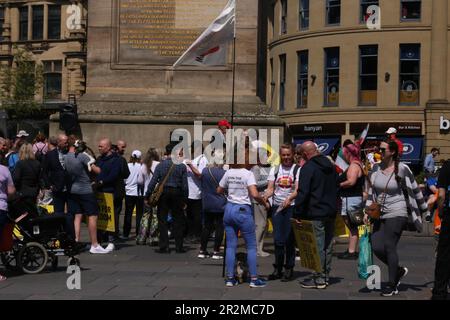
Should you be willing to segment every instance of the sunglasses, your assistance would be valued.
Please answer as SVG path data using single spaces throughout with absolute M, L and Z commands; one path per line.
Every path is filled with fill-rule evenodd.
M 386 148 L 381 148 L 379 149 L 383 154 L 386 150 Z

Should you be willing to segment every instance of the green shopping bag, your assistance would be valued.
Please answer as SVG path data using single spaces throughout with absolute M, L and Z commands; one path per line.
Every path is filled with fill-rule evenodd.
M 372 249 L 370 239 L 370 226 L 364 225 L 359 228 L 364 228 L 363 232 L 359 240 L 359 248 L 358 271 L 358 275 L 360 279 L 367 279 L 370 275 L 367 268 L 373 264 L 373 260 Z

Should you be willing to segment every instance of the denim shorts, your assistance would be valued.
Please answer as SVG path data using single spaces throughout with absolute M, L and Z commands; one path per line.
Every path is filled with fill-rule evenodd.
M 94 194 L 70 194 L 68 200 L 68 211 L 72 214 L 84 214 L 89 216 L 98 215 L 99 212 L 97 200 Z
M 347 212 L 358 211 L 365 207 L 364 206 L 362 195 L 361 197 L 356 196 L 358 197 L 341 197 L 342 203 L 341 215 L 343 216 L 347 216 Z

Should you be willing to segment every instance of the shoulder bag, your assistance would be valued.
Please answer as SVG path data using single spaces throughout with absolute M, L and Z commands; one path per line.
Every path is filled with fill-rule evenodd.
M 376 220 L 380 219 L 381 215 L 382 215 L 381 208 L 381 203 L 378 203 L 376 199 L 378 198 L 374 196 L 373 195 L 373 200 L 372 204 L 365 209 L 365 213 L 367 213 L 370 218 Z M 394 172 L 392 172 L 386 184 L 385 188 L 383 192 L 384 196 L 382 201 L 384 205 L 384 203 L 386 199 L 387 194 L 386 193 L 388 185 L 391 179 L 394 174 Z M 371 182 L 369 178 L 368 180 L 369 184 L 372 189 L 374 195 L 376 193 L 372 183 Z
M 163 192 L 163 190 L 164 186 L 167 181 L 168 178 L 172 172 L 175 166 L 175 165 L 173 162 L 168 172 L 161 183 L 160 182 L 150 196 L 149 199 L 148 203 L 150 207 L 154 207 L 158 205 L 157 204 Z

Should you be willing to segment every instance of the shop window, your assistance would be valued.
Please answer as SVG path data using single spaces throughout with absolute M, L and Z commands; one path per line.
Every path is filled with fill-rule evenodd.
M 359 105 L 373 106 L 377 104 L 377 81 L 378 73 L 377 75 L 378 63 L 378 45 L 368 45 L 366 46 L 360 46 L 360 64 L 359 68 L 360 72 L 359 80 Z
M 59 5 L 49 5 L 48 8 L 48 39 L 60 39 L 61 23 L 61 6 Z
M 4 40 L 3 35 L 3 25 L 5 21 L 5 11 L 3 7 L 0 7 L 0 42 Z
M 305 30 L 309 28 L 309 0 L 299 0 L 299 30 Z
M 400 105 L 419 105 L 420 79 L 420 44 L 400 44 L 400 68 L 399 101 Z
M 297 108 L 306 108 L 308 100 L 308 52 L 309 51 L 306 50 L 298 52 L 298 75 L 297 96 Z
M 286 34 L 287 32 L 287 0 L 281 0 L 281 18 L 280 33 L 282 34 Z
M 401 0 L 401 20 L 420 20 L 421 16 L 421 1 L 419 0 Z
M 280 77 L 279 98 L 279 110 L 284 112 L 285 108 L 285 94 L 286 74 L 286 55 L 284 54 L 279 56 L 280 61 Z
M 339 47 L 334 47 L 332 48 L 325 48 L 325 95 L 325 106 L 338 106 L 339 102 Z
M 28 6 L 24 6 L 19 8 L 19 40 L 24 41 L 28 40 Z
M 339 0 L 326 0 L 326 20 L 328 25 L 336 25 L 340 24 L 341 6 L 341 1 Z
M 365 24 L 369 16 L 367 13 L 368 6 L 369 7 L 373 5 L 379 6 L 379 1 L 377 0 L 361 0 L 360 5 L 360 22 Z
M 45 99 L 61 99 L 62 87 L 62 60 L 57 60 L 55 61 L 43 61 L 44 75 L 44 95 Z
M 43 26 L 44 20 L 44 6 L 42 5 L 35 5 L 37 6 L 32 6 L 32 39 L 35 40 L 42 40 L 43 38 L 43 30 L 44 24 Z

